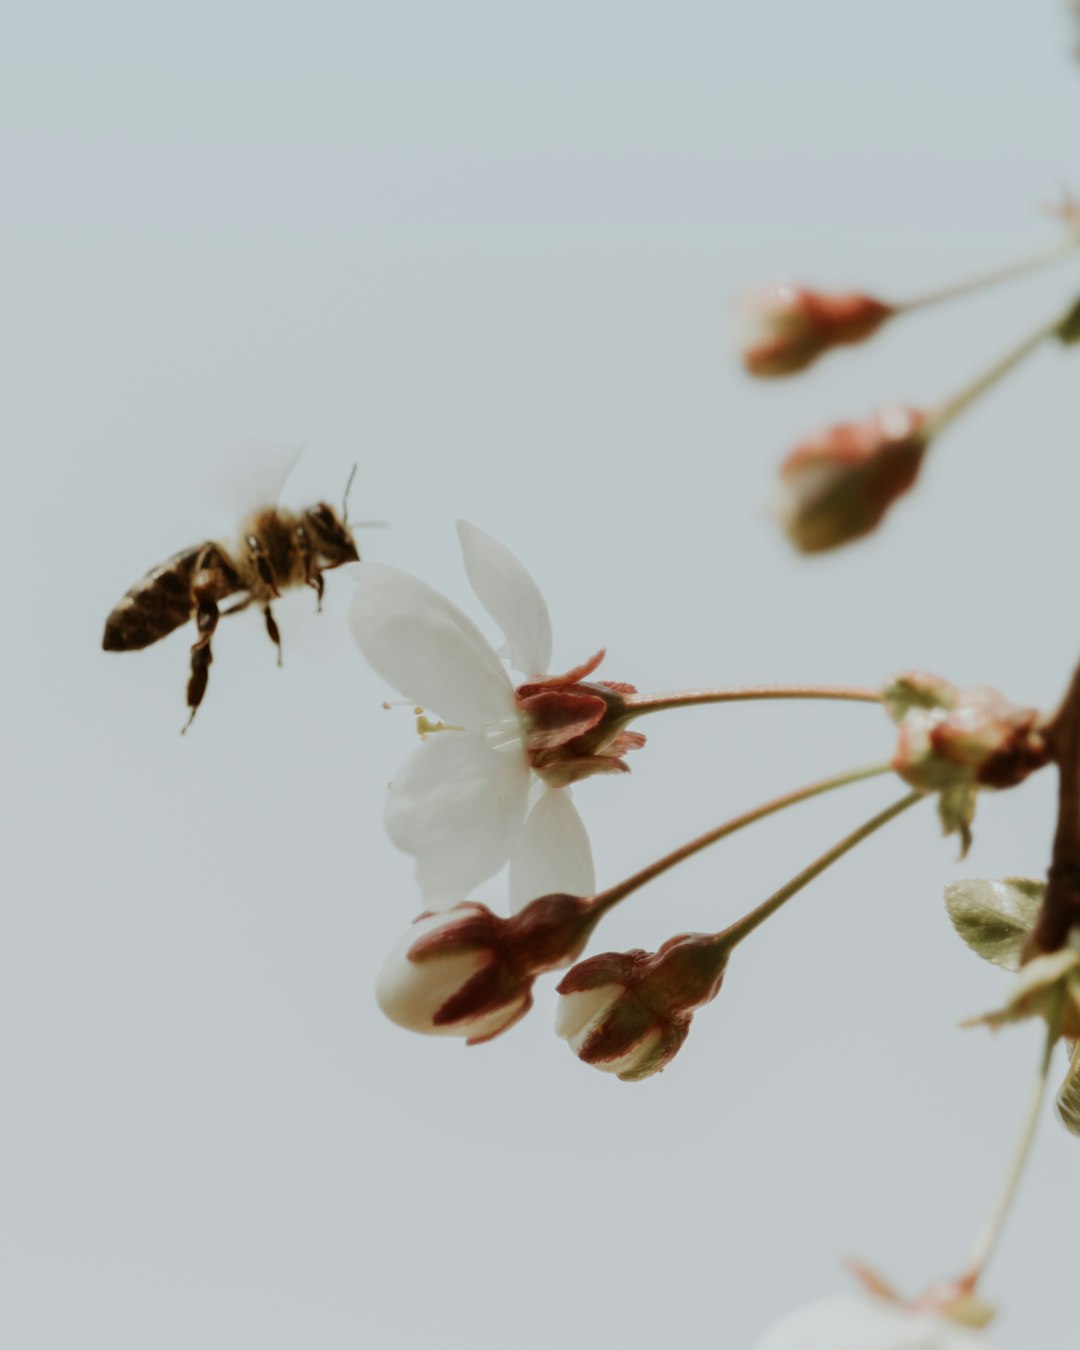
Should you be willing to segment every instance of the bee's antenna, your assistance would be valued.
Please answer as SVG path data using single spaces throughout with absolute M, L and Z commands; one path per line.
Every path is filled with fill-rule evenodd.
M 341 516 L 344 521 L 347 516 L 347 504 L 351 488 L 357 472 L 357 463 L 354 462 L 349 475 L 343 497 L 343 504 Z
M 383 520 L 350 520 L 345 523 L 351 531 L 360 528 L 388 528 L 390 522 Z

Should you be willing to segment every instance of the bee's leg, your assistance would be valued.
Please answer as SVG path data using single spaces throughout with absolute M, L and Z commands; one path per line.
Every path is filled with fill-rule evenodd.
M 196 624 L 199 637 L 191 649 L 191 669 L 187 690 L 187 702 L 190 709 L 189 717 L 182 730 L 182 734 L 186 733 L 192 722 L 205 693 L 208 681 L 208 673 L 212 660 L 211 639 L 217 624 L 219 612 L 215 602 L 208 600 L 199 603 L 196 613 Z
M 212 657 L 211 640 L 219 619 L 218 598 L 233 588 L 220 551 L 214 544 L 207 544 L 201 549 L 192 575 L 191 594 L 198 637 L 191 649 L 190 674 L 187 689 L 187 701 L 190 711 L 188 719 L 181 731 L 186 733 L 205 694 Z
M 304 567 L 305 577 L 305 583 L 316 591 L 317 599 L 317 612 L 321 612 L 322 608 L 324 589 L 323 573 L 318 566 L 313 552 L 311 548 L 307 531 L 303 525 L 297 527 L 297 541 Z
M 263 609 L 267 633 L 276 646 L 277 650 L 277 663 L 279 667 L 283 665 L 280 633 L 269 604 L 265 604 Z
M 317 613 L 322 611 L 324 588 L 324 580 L 322 571 L 316 568 L 307 575 L 306 584 L 314 589 L 317 596 Z
M 254 535 L 249 535 L 246 541 L 250 556 L 254 564 L 259 577 L 270 593 L 272 598 L 279 598 L 280 594 L 271 564 L 261 541 Z
M 221 611 L 220 617 L 227 617 L 246 610 L 252 603 L 253 597 L 249 596 L 233 604 L 226 609 Z

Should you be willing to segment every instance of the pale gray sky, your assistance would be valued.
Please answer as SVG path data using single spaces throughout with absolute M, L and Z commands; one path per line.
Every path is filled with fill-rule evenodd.
M 442 587 L 474 615 L 452 524 L 463 515 L 510 545 L 549 597 L 560 668 L 608 644 L 607 676 L 650 689 L 759 680 L 872 682 L 914 665 L 1048 706 L 1062 691 L 1080 646 L 1072 602 L 1079 558 L 1076 352 L 1045 351 L 941 440 L 918 491 L 869 544 L 810 564 L 792 557 L 767 515 L 775 463 L 788 443 L 821 423 L 949 394 L 1080 285 L 1080 263 L 895 329 L 785 386 L 750 385 L 731 360 L 730 299 L 775 274 L 903 296 L 1042 247 L 1053 233 L 1034 208 L 1075 180 L 1080 81 L 1065 4 L 962 0 L 677 3 L 141 4 L 23 6 L 0 48 L 2 434 L 9 466 L 8 897 L 0 964 L 2 1339 L 19 1350 L 235 1350 L 431 1350 L 700 1344 L 742 1350 L 788 1307 L 847 1286 L 842 1257 L 861 1256 L 909 1290 L 959 1269 L 1004 1169 L 1038 1054 L 1036 1029 L 959 1032 L 958 1020 L 999 1000 L 1004 984 L 953 938 L 940 899 L 947 879 L 1043 870 L 1054 798 L 1049 774 L 980 807 L 974 852 L 962 866 L 923 809 L 839 866 L 748 944 L 668 1072 L 638 1086 L 584 1068 L 553 1035 L 550 980 L 525 1024 L 484 1049 L 412 1037 L 380 1019 L 370 990 L 381 959 L 417 909 L 409 865 L 381 831 L 384 786 L 413 741 L 410 718 L 362 663 L 343 624 L 352 582 L 332 574 L 323 616 L 300 594 L 279 606 L 286 664 L 279 672 L 256 614 L 220 631 L 208 698 L 190 736 L 181 741 L 187 637 L 126 657 L 98 651 L 105 613 L 145 568 L 223 524 L 201 485 L 218 449 L 236 435 L 310 438 L 288 496 L 336 499 L 356 459 L 355 514 L 391 521 L 364 549 Z M 577 793 L 605 883 L 765 796 L 889 752 L 890 728 L 872 706 L 709 708 L 657 718 L 627 780 L 586 782 Z M 879 782 L 810 805 L 744 835 L 627 902 L 592 948 L 653 946 L 678 930 L 722 927 L 896 793 Z M 999 1350 L 1071 1350 L 1074 1301 L 1068 1276 L 1080 1148 L 1051 1118 L 987 1292 L 1003 1306 Z

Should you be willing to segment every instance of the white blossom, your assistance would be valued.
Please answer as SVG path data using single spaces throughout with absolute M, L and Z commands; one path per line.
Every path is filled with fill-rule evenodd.
M 993 1350 L 985 1334 L 964 1328 L 935 1313 L 920 1311 L 872 1295 L 854 1294 L 829 1298 L 792 1313 L 766 1333 L 755 1350 Z
M 361 651 L 377 673 L 407 699 L 442 719 L 444 728 L 428 733 L 392 778 L 385 821 L 393 842 L 416 859 L 416 877 L 427 907 L 442 910 L 469 897 L 475 887 L 510 862 L 510 898 L 515 911 L 540 894 L 559 891 L 588 896 L 596 886 L 587 833 L 566 787 L 552 787 L 533 769 L 514 685 L 500 656 L 466 615 L 426 583 L 393 567 L 363 562 L 352 570 L 358 584 L 348 620 Z M 479 600 L 504 633 L 507 662 L 528 680 L 544 679 L 551 661 L 552 637 L 547 605 L 527 570 L 502 544 L 462 520 L 458 529 L 467 575 Z

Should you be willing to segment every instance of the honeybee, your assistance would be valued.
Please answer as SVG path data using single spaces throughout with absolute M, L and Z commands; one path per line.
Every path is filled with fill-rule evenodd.
M 155 567 L 125 593 L 106 620 L 102 645 L 106 651 L 141 650 L 195 618 L 197 637 L 191 648 L 187 700 L 189 714 L 181 734 L 188 730 L 205 695 L 212 658 L 211 642 L 220 618 L 234 615 L 255 605 L 262 610 L 267 633 L 277 650 L 278 666 L 282 661 L 280 633 L 270 604 L 287 589 L 306 585 L 314 590 L 321 611 L 326 571 L 360 559 L 356 543 L 346 521 L 348 496 L 357 469 L 354 465 L 346 486 L 341 514 L 324 501 L 295 512 L 275 504 L 260 506 L 244 518 L 236 546 L 229 548 L 211 539 L 186 549 Z M 291 449 L 280 478 L 282 482 L 301 452 Z M 222 601 L 233 596 L 241 597 L 227 608 L 219 608 Z M 276 501 L 277 491 L 260 499 Z

